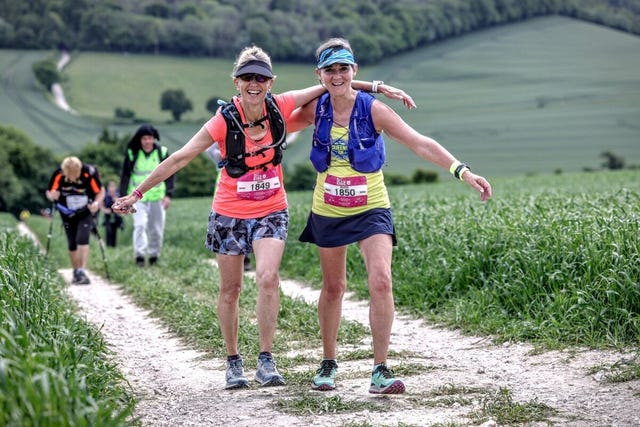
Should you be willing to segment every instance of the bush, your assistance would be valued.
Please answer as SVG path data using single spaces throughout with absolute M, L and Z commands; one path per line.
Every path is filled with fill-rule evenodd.
M 422 169 L 417 169 L 414 173 L 411 180 L 414 183 L 433 183 L 438 181 L 438 172 Z
M 43 60 L 33 64 L 32 69 L 34 73 L 36 78 L 41 84 L 47 88 L 47 90 L 51 90 L 52 85 L 60 81 L 60 75 L 57 70 L 56 65 L 50 60 Z

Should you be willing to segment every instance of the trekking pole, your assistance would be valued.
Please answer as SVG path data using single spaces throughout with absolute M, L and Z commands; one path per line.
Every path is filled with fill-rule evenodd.
M 50 225 L 47 237 L 46 249 L 45 253 L 45 257 L 47 257 L 49 252 L 51 238 L 52 238 L 53 225 L 55 217 L 55 206 L 56 206 L 55 202 L 52 202 L 51 209 L 51 216 Z
M 104 243 L 98 230 L 98 226 L 96 218 L 96 216 L 93 216 L 93 230 L 92 230 L 96 236 L 97 237 L 102 256 L 104 266 L 107 280 L 111 281 L 110 280 L 110 276 L 109 273 L 108 266 L 105 254 L 105 248 Z

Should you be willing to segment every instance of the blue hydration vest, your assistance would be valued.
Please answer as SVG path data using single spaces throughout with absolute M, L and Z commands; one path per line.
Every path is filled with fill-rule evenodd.
M 349 137 L 347 147 L 349 161 L 352 168 L 360 173 L 371 173 L 380 170 L 384 164 L 386 157 L 384 140 L 381 134 L 377 133 L 370 114 L 372 101 L 376 98 L 367 93 L 358 91 L 349 122 Z M 319 99 L 316 106 L 315 127 L 310 155 L 310 159 L 317 172 L 323 172 L 328 169 L 331 159 L 331 140 L 330 133 L 333 122 L 333 113 L 329 94 L 325 93 Z

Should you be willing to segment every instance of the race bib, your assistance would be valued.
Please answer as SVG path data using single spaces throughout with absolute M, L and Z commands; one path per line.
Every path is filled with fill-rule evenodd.
M 71 195 L 66 197 L 66 207 L 72 210 L 77 211 L 85 207 L 88 203 L 88 195 Z
M 248 173 L 239 178 L 237 182 L 237 196 L 241 199 L 258 201 L 267 199 L 277 193 L 280 189 L 281 185 L 276 167 L 265 171 L 261 171 L 252 173 Z
M 341 207 L 352 207 L 363 206 L 367 204 L 368 189 L 367 184 L 367 180 L 365 176 L 344 177 L 338 177 L 331 175 L 327 175 L 324 184 L 324 200 L 326 204 Z

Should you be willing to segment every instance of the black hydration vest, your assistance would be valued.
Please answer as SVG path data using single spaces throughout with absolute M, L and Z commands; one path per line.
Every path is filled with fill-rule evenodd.
M 221 111 L 227 125 L 226 150 L 226 158 L 222 160 L 219 166 L 224 166 L 229 176 L 233 178 L 238 178 L 251 170 L 261 169 L 266 170 L 266 166 L 270 164 L 277 165 L 281 163 L 284 149 L 286 149 L 286 128 L 285 121 L 272 96 L 269 92 L 265 99 L 267 114 L 264 118 L 257 122 L 249 124 L 243 124 L 238 110 L 233 101 L 222 104 Z M 256 126 L 267 118 L 269 121 L 272 138 L 272 143 L 250 153 L 246 152 L 244 128 Z M 259 156 L 266 157 L 265 152 L 271 149 L 275 150 L 272 160 L 250 167 L 246 165 L 245 158 Z

